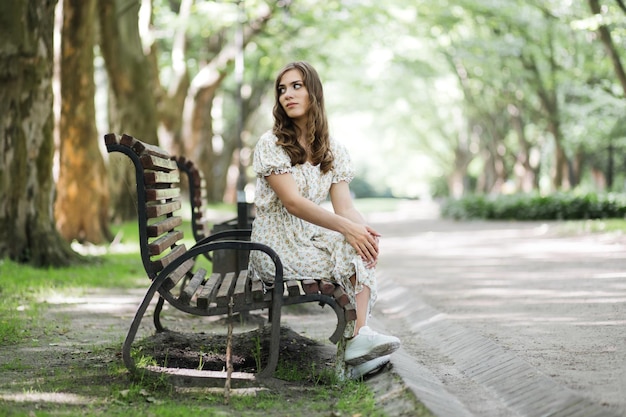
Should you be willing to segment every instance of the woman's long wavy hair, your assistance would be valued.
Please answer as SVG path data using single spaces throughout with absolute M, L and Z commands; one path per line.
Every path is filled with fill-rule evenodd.
M 312 152 L 311 159 L 314 165 L 320 164 L 321 171 L 325 173 L 333 168 L 333 157 L 330 147 L 328 124 L 325 109 L 322 83 L 315 69 L 306 62 L 299 61 L 288 64 L 279 72 L 275 82 L 275 103 L 273 109 L 274 123 L 273 132 L 278 138 L 277 144 L 283 147 L 291 159 L 291 165 L 304 164 L 307 159 L 306 150 L 298 143 L 299 130 L 295 123 L 286 113 L 279 101 L 279 92 L 278 87 L 283 76 L 288 70 L 296 69 L 301 73 L 303 83 L 309 93 L 310 107 L 307 115 L 306 138 Z

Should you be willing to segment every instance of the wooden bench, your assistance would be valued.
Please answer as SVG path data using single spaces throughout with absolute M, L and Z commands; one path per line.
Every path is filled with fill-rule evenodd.
M 283 269 L 278 255 L 268 246 L 248 241 L 250 230 L 231 230 L 208 235 L 188 249 L 181 241 L 183 234 L 180 230 L 182 219 L 177 213 L 181 209 L 180 174 L 177 164 L 167 152 L 155 146 L 144 143 L 128 135 L 107 134 L 104 139 L 108 152 L 121 152 L 131 159 L 135 168 L 139 235 L 141 257 L 145 271 L 151 282 L 129 328 L 122 350 L 124 364 L 133 373 L 140 371 L 131 354 L 131 348 L 142 320 L 154 296 L 158 293 L 160 298 L 154 313 L 154 321 L 157 331 L 165 331 L 160 322 L 161 307 L 165 301 L 178 310 L 197 316 L 216 316 L 267 309 L 270 328 L 270 344 L 267 361 L 263 369 L 257 369 L 256 378 L 272 377 L 278 362 L 279 350 L 281 310 L 283 306 L 313 302 L 330 306 L 336 314 L 337 322 L 335 329 L 329 339 L 338 345 L 337 370 L 343 369 L 343 333 L 348 322 L 356 319 L 356 312 L 343 288 L 323 279 L 301 281 L 283 281 Z M 196 259 L 200 256 L 222 250 L 249 251 L 255 250 L 263 252 L 273 260 L 276 270 L 273 289 L 264 293 L 262 282 L 251 280 L 246 270 L 221 273 L 208 271 L 197 264 Z M 186 379 L 225 378 L 225 372 L 189 370 L 177 370 L 185 373 Z M 176 371 L 167 367 L 147 366 L 142 371 L 171 374 Z M 235 372 L 230 377 L 234 379 L 255 379 L 248 374 Z

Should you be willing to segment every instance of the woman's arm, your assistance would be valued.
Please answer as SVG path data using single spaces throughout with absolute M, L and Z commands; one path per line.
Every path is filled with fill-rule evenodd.
M 340 181 L 340 182 L 332 184 L 330 190 L 330 196 L 334 212 L 339 215 L 347 218 L 357 223 L 364 224 L 366 223 L 362 215 L 354 206 L 352 196 L 351 196 L 348 183 L 344 181 Z
M 369 264 L 375 263 L 378 255 L 377 233 L 367 226 L 360 221 L 353 215 L 342 215 L 331 212 L 323 208 L 304 197 L 300 194 L 292 174 L 271 174 L 265 178 L 288 212 L 293 215 L 306 221 L 328 229 L 336 231 L 344 235 L 349 244 L 354 247 L 360 257 Z M 331 191 L 331 200 L 334 192 Z
M 367 225 L 364 218 L 354 205 L 352 196 L 350 192 L 349 185 L 345 180 L 331 185 L 330 194 L 334 212 L 340 216 L 347 218 L 356 223 L 365 225 L 369 232 L 374 238 L 376 243 L 377 255 L 378 253 L 378 245 L 380 234 L 376 231 Z M 372 267 L 376 264 L 370 262 L 368 266 Z

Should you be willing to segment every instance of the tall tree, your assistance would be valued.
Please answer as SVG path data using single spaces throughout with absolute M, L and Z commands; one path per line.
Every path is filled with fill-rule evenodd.
M 77 256 L 56 230 L 53 214 L 54 185 L 52 171 L 54 149 L 53 136 L 53 97 L 52 90 L 54 14 L 55 0 L 4 1 L 0 3 L 0 115 L 0 130 L 2 134 L 0 141 L 0 258 L 8 258 L 38 266 L 55 266 L 66 265 Z
M 61 42 L 61 111 L 59 131 L 60 135 L 60 161 L 59 178 L 57 184 L 58 193 L 55 208 L 55 215 L 59 232 L 67 240 L 87 241 L 96 244 L 111 240 L 108 215 L 109 211 L 108 200 L 109 193 L 106 173 L 102 156 L 99 150 L 95 120 L 94 46 L 95 0 L 63 0 L 63 20 Z
M 154 91 L 156 83 L 156 77 L 153 66 L 148 59 L 149 51 L 144 51 L 139 33 L 139 18 L 140 0 L 100 0 L 98 4 L 98 14 L 100 26 L 100 46 L 105 62 L 110 88 L 108 112 L 109 116 L 109 128 L 113 132 L 130 134 L 148 143 L 158 144 L 156 101 Z M 127 198 L 127 191 L 122 187 L 113 187 L 111 191 L 111 199 L 115 217 L 119 219 L 129 219 L 137 215 L 133 199 Z M 127 163 L 123 162 L 123 157 L 116 155 L 110 155 L 109 173 L 111 181 L 116 184 L 133 184 L 134 174 Z

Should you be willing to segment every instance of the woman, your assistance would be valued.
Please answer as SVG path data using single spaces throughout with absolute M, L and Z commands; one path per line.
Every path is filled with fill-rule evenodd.
M 389 361 L 389 355 L 399 347 L 401 341 L 394 337 L 376 333 L 366 325 L 371 307 L 376 298 L 376 280 L 374 268 L 377 262 L 379 234 L 365 223 L 364 218 L 354 207 L 348 184 L 354 175 L 346 149 L 329 136 L 321 81 L 315 69 L 307 62 L 292 62 L 280 71 L 275 81 L 274 127 L 260 138 L 255 148 L 253 165 L 257 178 L 255 199 L 256 215 L 252 229 L 252 240 L 273 247 L 283 262 L 285 279 L 328 279 L 343 286 L 356 308 L 357 318 L 346 330 L 346 342 L 345 360 L 353 376 L 359 377 L 379 368 Z M 251 254 L 249 268 L 255 278 L 268 282 L 273 279 L 274 265 L 266 255 L 255 251 Z M 319 205 L 330 195 L 333 213 Z

